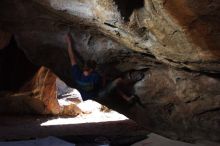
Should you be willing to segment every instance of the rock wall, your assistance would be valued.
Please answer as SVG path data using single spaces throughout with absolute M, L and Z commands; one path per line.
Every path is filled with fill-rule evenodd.
M 1 13 L 0 17 L 2 18 L 1 23 L 3 28 L 15 32 L 27 31 L 29 32 L 34 30 L 48 32 L 57 32 L 70 29 L 79 28 L 86 29 L 94 32 L 99 31 L 132 49 L 140 52 L 153 55 L 159 60 L 170 65 L 182 68 L 188 68 L 192 70 L 212 72 L 219 72 L 219 24 L 219 11 L 220 1 L 210 1 L 206 0 L 202 2 L 190 0 L 186 0 L 179 2 L 175 1 L 153 0 L 138 1 L 134 4 L 130 1 L 125 4 L 123 1 L 103 0 L 82 1 L 80 0 L 73 1 L 67 0 L 60 2 L 56 0 L 46 1 L 35 1 L 35 0 L 27 2 L 22 0 L 18 1 L 9 1 L 3 0 L 1 3 Z
M 206 137 L 207 139 L 218 140 L 219 130 L 219 109 L 220 105 L 219 98 L 220 93 L 219 89 L 220 85 L 220 78 L 218 77 L 211 76 L 198 73 L 193 73 L 185 71 L 164 67 L 166 68 L 154 68 L 149 70 L 146 74 L 144 79 L 140 82 L 136 84 L 135 89 L 139 96 L 142 103 L 145 107 L 141 109 L 139 114 L 140 105 L 136 105 L 137 107 L 130 110 L 136 110 L 138 114 L 134 117 L 140 121 L 140 123 L 148 123 L 150 129 L 152 128 L 156 130 L 160 134 L 168 135 L 177 139 L 184 139 L 188 141 L 192 141 L 196 135 L 197 139 L 202 139 L 202 137 Z M 177 138 L 174 133 L 174 132 L 179 134 Z

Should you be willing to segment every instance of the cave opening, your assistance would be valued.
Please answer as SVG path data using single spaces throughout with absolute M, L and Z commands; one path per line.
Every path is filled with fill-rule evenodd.
M 0 91 L 15 91 L 19 89 L 24 83 L 32 77 L 38 68 L 38 66 L 29 61 L 22 50 L 18 48 L 16 41 L 14 37 L 12 37 L 8 45 L 0 50 L 0 83 L 1 83 L 0 87 Z
M 129 21 L 129 18 L 134 10 L 140 8 L 144 7 L 144 0 L 134 0 L 136 1 L 132 0 L 114 0 L 115 4 L 117 5 L 118 9 L 125 21 Z

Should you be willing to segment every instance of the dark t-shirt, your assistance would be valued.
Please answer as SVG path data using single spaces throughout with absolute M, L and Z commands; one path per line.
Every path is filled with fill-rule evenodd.
M 79 91 L 80 92 L 83 99 L 84 100 L 92 99 L 93 98 L 98 96 L 98 93 L 101 87 L 102 83 L 101 76 L 95 71 L 93 71 L 90 75 L 86 76 L 85 77 L 82 71 L 79 67 L 78 65 L 73 65 L 72 68 L 72 72 L 73 78 L 75 82 L 77 87 L 76 87 Z

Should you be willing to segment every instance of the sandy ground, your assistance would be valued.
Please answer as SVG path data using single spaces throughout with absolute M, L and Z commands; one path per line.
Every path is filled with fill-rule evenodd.
M 42 123 L 59 119 L 65 119 L 64 117 L 60 117 L 26 116 L 1 116 L 0 119 L 1 122 L 0 127 L 0 141 L 8 141 L 27 140 L 39 138 L 45 138 L 49 136 L 54 136 L 62 140 L 72 143 L 74 143 L 78 146 L 95 146 L 95 139 L 98 137 L 104 137 L 111 141 L 111 146 L 126 146 L 130 145 L 135 146 L 220 146 L 220 144 L 211 142 L 203 141 L 197 142 L 197 144 L 192 144 L 176 141 L 171 140 L 166 138 L 152 133 L 150 135 L 148 132 L 131 120 L 112 121 L 106 122 L 82 123 L 72 124 L 52 125 L 42 126 Z M 73 119 L 69 117 L 66 119 Z
M 98 137 L 106 137 L 117 145 L 126 144 L 130 144 L 143 139 L 147 137 L 148 132 L 139 126 L 134 122 L 123 115 L 111 110 L 106 111 L 102 111 L 102 105 L 96 102 L 89 100 L 77 104 L 83 112 L 88 114 L 82 114 L 75 117 L 46 116 L 30 115 L 0 115 L 0 141 L 28 140 L 33 139 L 40 138 L 44 138 L 50 136 L 54 136 L 59 138 L 64 139 L 70 142 L 79 143 L 92 143 Z M 58 80 L 59 102 L 61 106 L 72 104 L 72 102 L 65 99 L 70 98 L 76 98 L 80 99 L 81 97 L 78 91 L 74 89 L 67 87 L 63 82 Z
M 50 136 L 54 136 L 70 142 L 79 144 L 86 143 L 89 145 L 98 137 L 105 137 L 110 140 L 117 145 L 131 144 L 135 142 L 139 141 L 147 137 L 148 132 L 144 128 L 140 127 L 133 121 L 128 119 L 124 116 L 114 111 L 104 112 L 100 110 L 101 105 L 92 101 L 88 101 L 81 105 L 81 108 L 88 111 L 93 111 L 89 114 L 85 114 L 74 117 L 61 117 L 37 116 L 33 116 L 28 115 L 18 116 L 19 115 L 14 116 L 4 115 L 0 116 L 0 141 L 28 140 L 30 139 L 43 138 Z
M 171 140 L 166 138 L 152 133 L 150 135 L 147 130 L 142 127 L 139 127 L 134 121 L 130 120 L 126 117 L 114 111 L 110 110 L 107 113 L 101 110 L 102 106 L 98 103 L 93 101 L 88 100 L 88 101 L 78 104 L 78 106 L 84 111 L 90 114 L 82 114 L 75 117 L 64 117 L 28 115 L 21 115 L 23 116 L 15 115 L 0 115 L 0 142 L 8 142 L 24 140 L 33 140 L 41 138 L 46 139 L 51 136 L 72 143 L 74 143 L 78 146 L 95 146 L 95 140 L 101 137 L 106 139 L 111 142 L 111 146 L 126 146 L 130 145 L 135 146 L 219 146 L 219 144 L 208 142 L 200 142 L 197 144 L 190 144 Z M 62 99 L 59 99 L 59 103 L 62 105 L 72 104 L 64 98 Z

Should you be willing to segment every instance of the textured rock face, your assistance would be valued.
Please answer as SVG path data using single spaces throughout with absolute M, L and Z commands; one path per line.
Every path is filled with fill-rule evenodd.
M 155 127 L 159 133 L 166 135 L 174 136 L 174 131 L 179 134 L 180 137 L 184 137 L 189 140 L 197 134 L 197 138 L 205 137 L 209 139 L 218 139 L 219 131 L 219 108 L 220 104 L 219 97 L 220 93 L 219 89 L 220 85 L 220 81 L 219 78 L 215 78 L 207 75 L 191 73 L 185 71 L 175 70 L 171 68 L 150 69 L 146 74 L 145 79 L 140 82 L 136 85 L 136 91 L 139 95 L 141 101 L 145 106 L 140 116 L 147 115 L 146 118 L 148 121 L 151 128 Z M 138 119 L 142 120 L 141 118 L 135 117 Z M 187 135 L 186 137 L 183 135 Z
M 57 98 L 56 83 L 57 76 L 48 69 L 44 67 L 42 67 L 36 72 L 34 72 L 34 76 L 29 80 L 22 84 L 20 88 L 16 90 L 7 91 L 3 92 L 0 92 L 0 98 L 1 104 L 0 113 L 3 114 L 39 114 L 46 115 L 44 114 L 57 115 L 64 115 L 75 116 L 81 113 L 81 110 L 74 103 L 69 105 L 66 105 L 61 107 L 58 102 Z M 34 71 L 32 70 L 27 70 L 30 71 Z
M 26 83 L 20 90 L 14 91 L 1 92 L 1 96 L 0 101 L 1 99 L 1 104 L 0 113 L 3 114 L 58 114 L 59 112 L 59 106 L 56 99 L 56 88 L 55 84 L 50 84 L 53 82 L 51 81 L 49 82 L 47 78 L 49 77 L 44 75 L 48 75 L 45 69 L 41 69 L 34 77 L 34 78 Z M 48 86 L 44 84 L 48 84 L 48 82 L 50 83 Z
M 32 0 L 28 1 L 20 0 L 2 0 L 0 3 L 0 23 L 1 29 L 13 33 L 19 45 L 31 61 L 39 65 L 44 65 L 49 68 L 71 86 L 70 65 L 66 49 L 66 44 L 64 40 L 64 35 L 69 31 L 72 33 L 74 41 L 74 47 L 84 60 L 91 58 L 97 61 L 99 71 L 108 70 L 108 75 L 113 78 L 122 72 L 133 70 L 149 69 L 145 73 L 145 78 L 135 84 L 135 92 L 139 97 L 140 101 L 132 106 L 128 105 L 125 101 L 119 101 L 119 98 L 106 98 L 103 102 L 108 105 L 127 115 L 142 125 L 153 131 L 175 139 L 188 140 L 206 139 L 220 141 L 219 137 L 220 133 L 220 93 L 219 89 L 220 83 L 219 75 L 220 71 L 220 38 L 219 34 L 220 26 L 220 10 L 220 0 L 203 0 L 202 2 L 198 0 L 138 0 L 134 1 L 112 0 L 92 0 L 88 1 L 84 0 Z M 4 48 L 4 43 L 7 44 L 7 36 L 1 35 L 2 41 L 0 48 Z M 118 70 L 111 70 L 115 68 Z
M 22 94 L 27 94 L 27 96 L 30 95 L 30 100 L 29 106 L 35 109 L 33 110 L 40 114 L 48 114 L 46 113 L 53 114 L 58 114 L 60 111 L 60 107 L 57 101 L 56 90 L 56 76 L 49 70 L 43 67 L 39 69 L 33 78 L 22 87 L 19 92 Z
M 33 0 L 28 2 L 24 1 L 7 1 L 5 0 L 1 2 L 1 14 L 3 27 L 15 31 L 30 31 L 39 30 L 47 32 L 65 30 L 67 27 L 74 28 L 81 25 L 81 28 L 93 31 L 99 30 L 106 35 L 110 36 L 128 47 L 143 53 L 154 55 L 155 57 L 163 62 L 179 67 L 186 67 L 195 70 L 202 70 L 215 72 L 219 72 L 219 10 L 220 1 L 210 1 L 206 0 L 202 2 L 190 0 L 186 0 L 179 2 L 175 1 L 153 0 L 147 0 L 143 1 L 139 0 L 134 4 L 134 2 L 112 1 L 103 0 L 83 1 L 79 0 L 73 1 L 69 0 L 65 0 L 61 2 L 56 0 L 37 1 Z M 122 20 L 124 16 L 126 20 Z
M 60 110 L 61 110 L 56 97 L 56 86 L 55 82 L 56 80 L 56 76 L 49 70 L 43 67 L 38 70 L 32 78 L 24 83 L 22 85 L 19 89 L 9 91 L 1 92 L 0 98 L 1 102 L 1 108 L 0 113 L 3 114 L 31 114 L 29 113 L 36 114 L 59 114 Z M 27 70 L 30 71 L 34 71 L 32 70 Z

